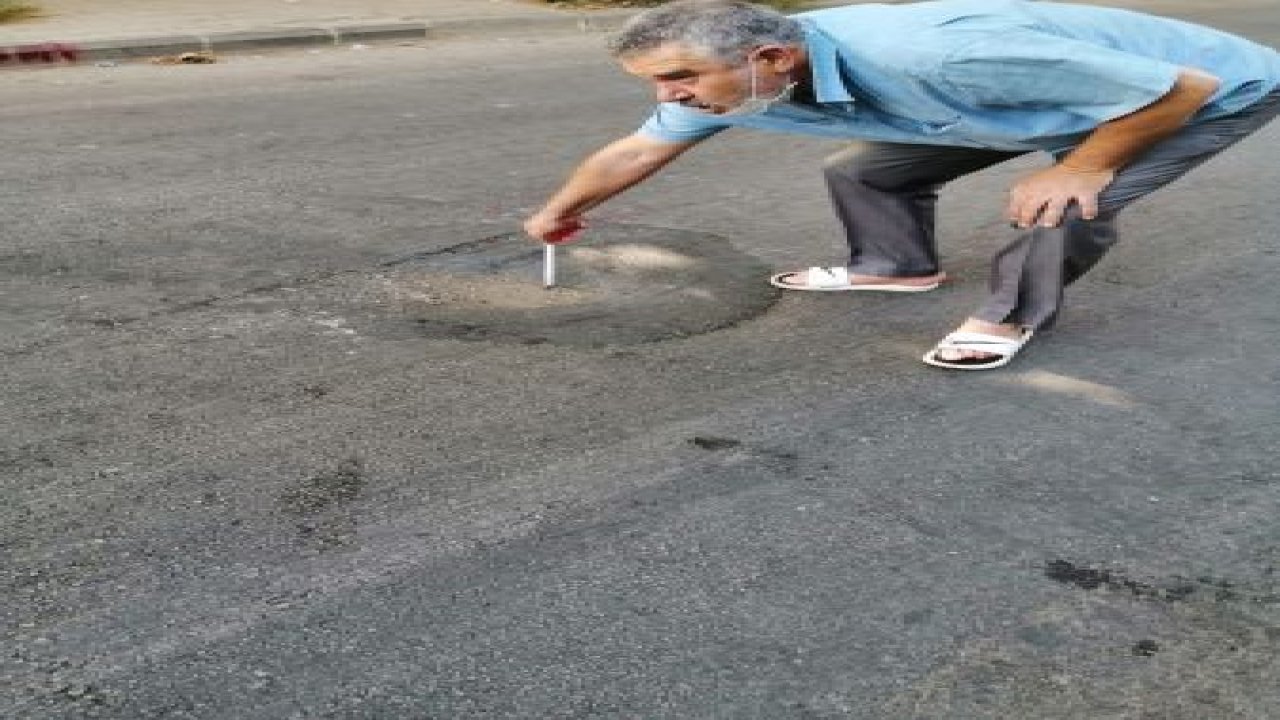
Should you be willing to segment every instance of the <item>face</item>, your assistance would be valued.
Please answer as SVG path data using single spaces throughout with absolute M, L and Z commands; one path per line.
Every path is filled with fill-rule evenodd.
M 622 67 L 631 74 L 652 82 L 659 102 L 672 102 L 713 114 L 721 114 L 742 104 L 752 94 L 749 64 L 733 65 L 709 58 L 686 46 L 669 44 L 647 52 L 621 58 Z M 757 51 L 749 62 L 755 65 L 757 95 L 764 96 L 778 92 L 788 81 L 792 62 L 779 63 L 774 55 L 786 48 L 766 48 L 771 52 Z

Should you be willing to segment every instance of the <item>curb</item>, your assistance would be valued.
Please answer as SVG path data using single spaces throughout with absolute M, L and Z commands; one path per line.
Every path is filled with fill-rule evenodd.
M 118 61 L 194 52 L 231 52 L 261 49 L 416 40 L 430 40 L 467 37 L 562 33 L 602 33 L 617 29 L 635 11 L 599 11 L 595 12 L 523 17 L 468 18 L 442 21 L 378 22 L 315 27 L 292 27 L 203 34 L 187 34 L 107 40 L 38 43 L 0 49 L 0 69 L 38 62 L 48 63 L 86 61 Z
M 638 11 L 615 10 L 545 16 L 446 20 L 427 23 L 429 36 L 457 36 L 521 34 L 551 31 L 591 33 L 610 32 L 619 29 L 625 21 Z

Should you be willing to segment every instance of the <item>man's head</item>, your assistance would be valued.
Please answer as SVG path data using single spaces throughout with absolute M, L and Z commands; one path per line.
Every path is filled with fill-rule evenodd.
M 610 50 L 628 72 L 653 82 L 659 101 L 678 103 L 717 114 L 733 111 L 747 101 L 778 95 L 798 79 L 806 63 L 801 24 L 772 9 L 736 0 L 679 0 L 647 11 L 631 19 L 610 43 Z

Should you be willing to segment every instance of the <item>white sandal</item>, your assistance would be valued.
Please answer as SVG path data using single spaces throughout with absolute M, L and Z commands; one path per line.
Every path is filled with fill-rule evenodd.
M 922 359 L 926 364 L 942 368 L 962 370 L 985 370 L 1001 367 L 1009 363 L 1013 358 L 1032 337 L 1034 330 L 1030 328 L 1024 328 L 1020 337 L 1013 339 L 982 333 L 956 331 L 948 335 L 934 348 L 925 354 Z M 994 354 L 995 358 L 971 358 L 955 360 L 944 360 L 937 357 L 939 350 L 960 350 Z
M 803 271 L 794 271 L 773 275 L 770 279 L 770 284 L 776 287 L 792 290 L 827 292 L 838 291 L 871 291 L 908 293 L 929 291 L 939 287 L 939 282 L 923 285 L 913 285 L 897 283 L 850 283 L 847 267 L 834 266 L 832 267 L 811 267 Z M 799 282 L 790 281 L 799 277 Z

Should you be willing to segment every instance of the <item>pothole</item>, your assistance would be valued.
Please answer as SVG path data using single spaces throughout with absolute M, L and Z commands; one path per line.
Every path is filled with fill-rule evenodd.
M 639 344 L 699 334 L 730 326 L 764 312 L 778 298 L 778 291 L 767 284 L 768 268 L 756 259 L 737 250 L 727 239 L 704 233 L 638 226 L 602 226 L 593 229 L 582 241 L 557 247 L 557 287 L 543 288 L 543 245 L 514 233 L 421 254 L 388 264 L 373 280 L 391 308 L 395 308 L 422 336 L 454 339 L 585 345 Z

